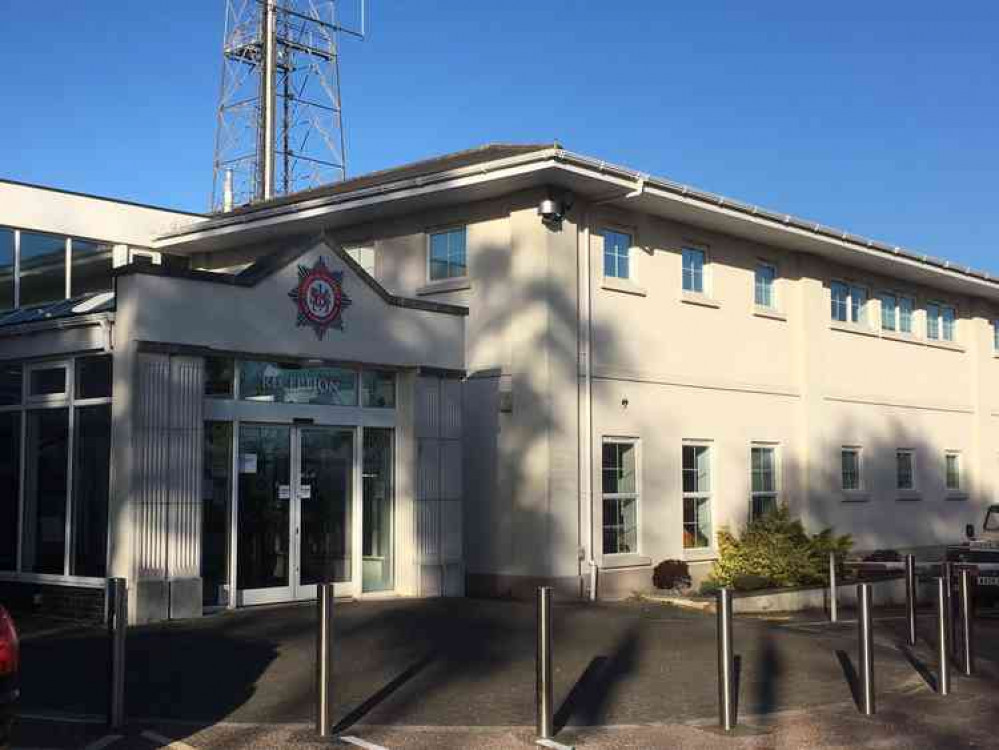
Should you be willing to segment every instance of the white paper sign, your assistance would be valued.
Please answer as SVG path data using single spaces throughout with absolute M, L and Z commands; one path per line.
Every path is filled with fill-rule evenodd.
M 257 473 L 257 454 L 253 453 L 240 453 L 239 468 L 240 473 L 247 474 L 253 474 Z
M 300 485 L 299 497 L 302 499 L 311 499 L 311 485 Z
M 290 499 L 291 495 L 291 490 L 290 485 L 278 485 L 278 499 L 285 500 Z

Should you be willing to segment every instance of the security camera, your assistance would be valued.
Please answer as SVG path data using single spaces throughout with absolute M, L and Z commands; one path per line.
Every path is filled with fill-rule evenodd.
M 573 201 L 571 194 L 567 193 L 559 198 L 549 197 L 542 200 L 538 206 L 537 212 L 545 225 L 556 229 L 561 223 L 566 213 L 571 209 Z

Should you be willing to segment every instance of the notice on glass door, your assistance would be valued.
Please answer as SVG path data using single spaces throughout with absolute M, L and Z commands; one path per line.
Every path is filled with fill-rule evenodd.
M 257 453 L 241 453 L 239 460 L 239 473 L 244 474 L 257 474 Z

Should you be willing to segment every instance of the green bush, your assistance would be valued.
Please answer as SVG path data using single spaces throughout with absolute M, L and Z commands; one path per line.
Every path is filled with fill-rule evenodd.
M 853 543 L 848 535 L 836 536 L 830 528 L 810 536 L 799 520 L 793 518 L 785 505 L 773 511 L 748 523 L 739 537 L 726 529 L 719 530 L 717 537 L 719 556 L 707 580 L 715 587 L 728 586 L 740 590 L 751 590 L 763 587 L 784 587 L 828 583 L 829 553 L 834 552 L 840 568 Z
M 690 587 L 691 579 L 687 563 L 679 560 L 665 560 L 657 565 L 653 571 L 653 585 L 658 589 L 685 589 Z

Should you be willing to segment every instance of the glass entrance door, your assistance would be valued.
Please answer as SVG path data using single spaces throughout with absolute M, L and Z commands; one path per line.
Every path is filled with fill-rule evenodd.
M 352 498 L 354 455 L 354 430 L 334 427 L 242 424 L 239 429 L 237 527 L 237 585 L 240 604 L 254 604 L 316 597 L 316 583 L 328 579 L 342 585 L 338 594 L 349 594 L 353 579 L 352 550 Z

